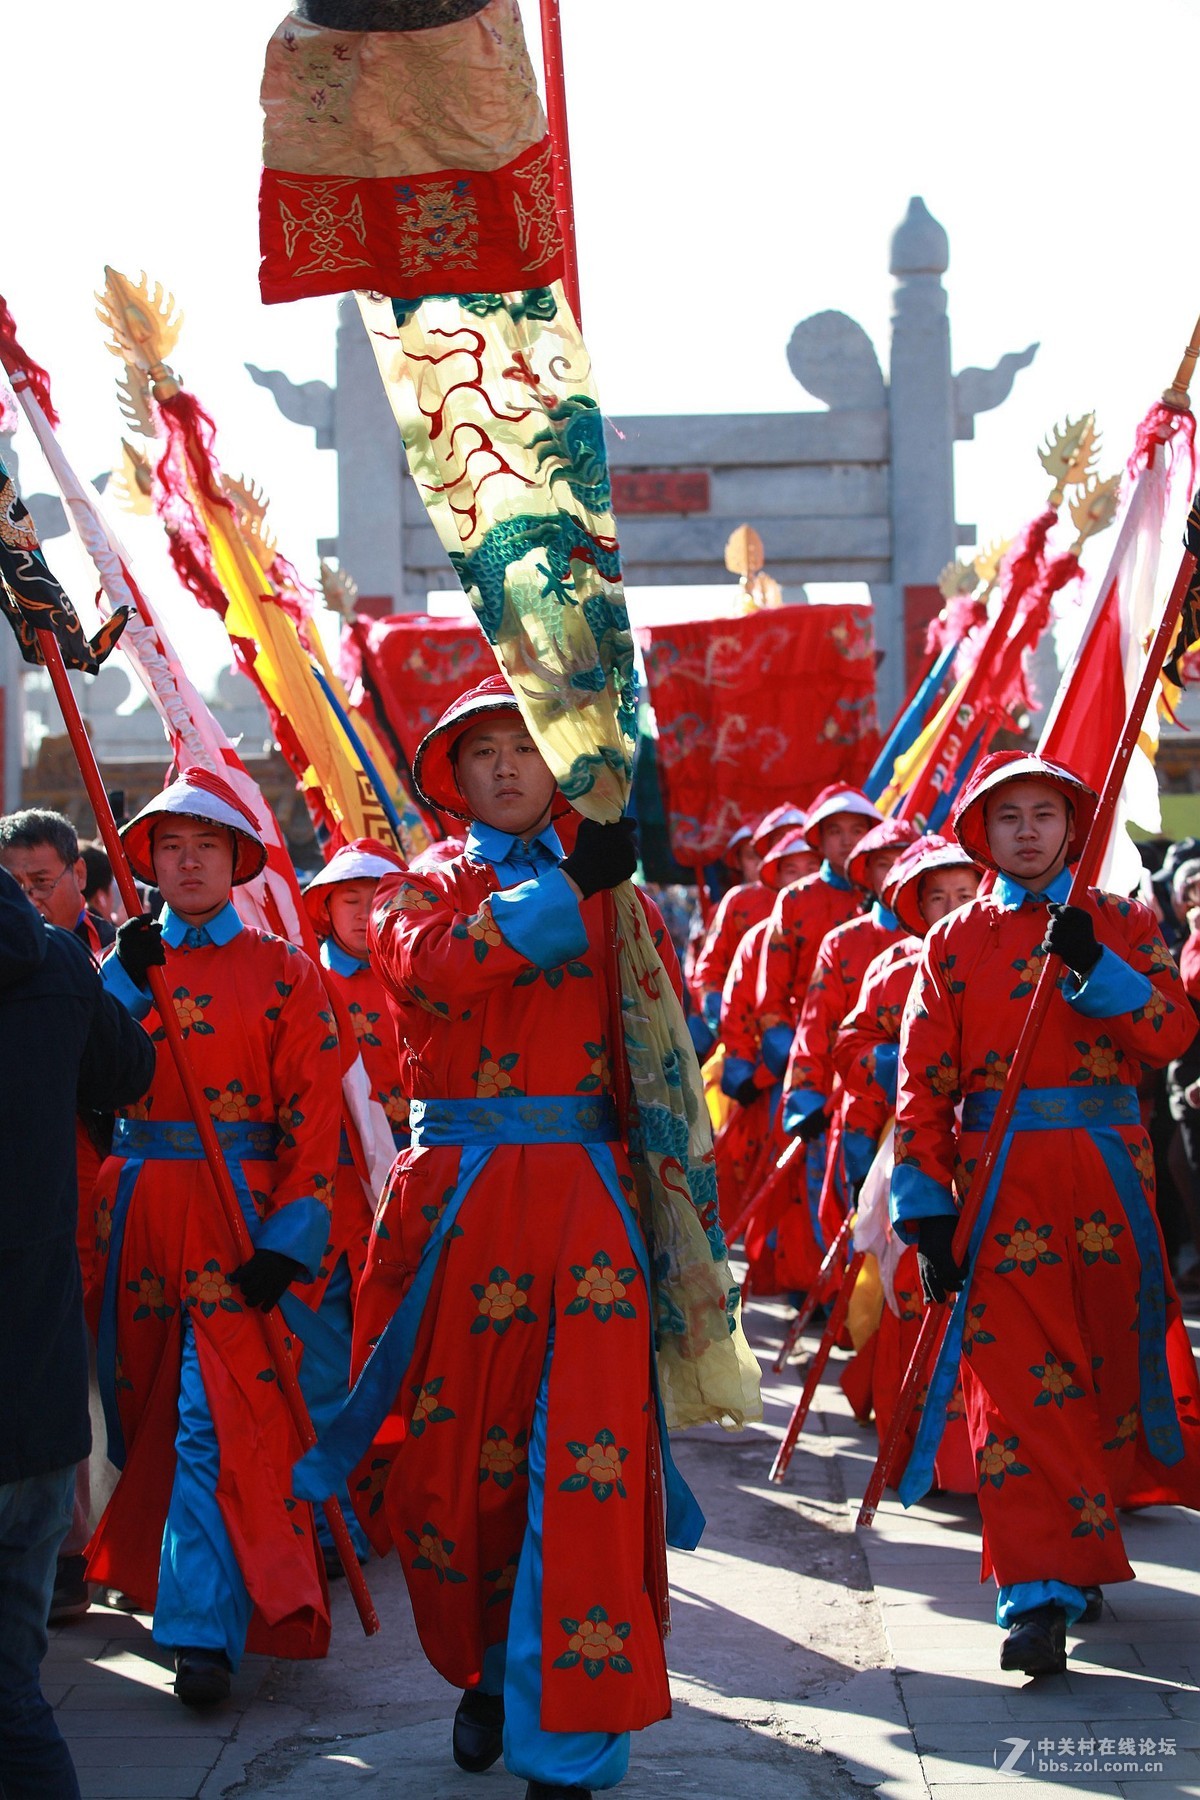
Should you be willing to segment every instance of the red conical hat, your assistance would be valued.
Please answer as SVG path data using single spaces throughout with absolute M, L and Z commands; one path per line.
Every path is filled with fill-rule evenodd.
M 867 817 L 875 823 L 882 822 L 883 815 L 860 789 L 844 784 L 832 784 L 819 792 L 807 810 L 805 829 L 810 848 L 820 852 L 819 826 L 837 813 L 848 812 Z
M 895 863 L 883 882 L 881 899 L 912 936 L 923 937 L 928 929 L 919 905 L 920 882 L 925 875 L 944 868 L 968 868 L 981 872 L 963 848 L 935 834 L 926 834 L 917 840 Z
M 255 878 L 266 864 L 267 852 L 256 817 L 227 781 L 207 768 L 187 768 L 121 829 L 121 839 L 134 874 L 145 883 L 155 885 L 152 855 L 153 827 L 160 817 L 168 815 L 195 817 L 231 830 L 235 835 L 236 852 L 231 885 L 240 885 Z
M 752 843 L 760 855 L 765 855 L 785 833 L 805 825 L 807 815 L 796 805 L 789 802 L 775 807 L 760 820 L 753 830 Z
M 845 875 L 851 883 L 869 892 L 873 891 L 867 876 L 867 861 L 874 852 L 897 848 L 905 850 L 917 841 L 919 834 L 916 827 L 908 820 L 889 817 L 870 830 L 858 842 L 846 862 Z
M 328 909 L 329 890 L 340 883 L 369 878 L 378 880 L 384 876 L 405 869 L 403 859 L 389 846 L 375 839 L 366 837 L 353 840 L 339 848 L 327 864 L 302 890 L 305 907 L 318 935 L 329 935 L 331 928 Z
M 783 859 L 798 853 L 811 854 L 811 847 L 807 840 L 803 827 L 789 829 L 772 844 L 763 858 L 760 879 L 768 886 L 777 891 L 785 885 L 780 872 Z
M 988 754 L 979 763 L 955 804 L 950 823 L 957 839 L 973 861 L 993 870 L 998 867 L 988 844 L 985 820 L 985 802 L 998 788 L 1016 780 L 1031 779 L 1043 780 L 1064 794 L 1074 808 L 1068 861 L 1074 861 L 1088 835 L 1098 802 L 1096 793 L 1068 768 L 1034 753 L 1007 750 Z

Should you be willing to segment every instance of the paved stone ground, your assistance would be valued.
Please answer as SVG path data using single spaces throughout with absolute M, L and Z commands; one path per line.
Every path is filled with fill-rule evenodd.
M 1069 1674 L 1034 1682 L 998 1671 L 993 1589 L 979 1587 L 975 1503 L 946 1497 L 905 1513 L 889 1501 L 870 1532 L 854 1533 L 854 1514 L 874 1456 L 875 1436 L 856 1427 L 836 1386 L 837 1357 L 783 1490 L 768 1485 L 766 1470 L 796 1393 L 796 1371 L 767 1381 L 765 1425 L 735 1437 L 705 1429 L 677 1440 L 678 1457 L 710 1517 L 704 1548 L 672 1559 L 675 1628 L 669 1644 L 675 1717 L 635 1739 L 627 1800 L 723 1800 L 742 1793 L 766 1800 L 832 1800 L 874 1789 L 887 1800 L 1034 1800 L 1074 1793 L 1148 1800 L 1200 1791 L 1200 1518 L 1166 1509 L 1122 1520 L 1138 1582 L 1109 1592 L 1103 1622 L 1072 1639 Z M 368 1570 L 384 1631 L 365 1640 L 344 1591 L 336 1594 L 334 1654 L 323 1664 L 287 1664 L 247 1658 L 230 1706 L 210 1715 L 189 1714 L 171 1697 L 168 1661 L 149 1636 L 148 1621 L 95 1607 L 84 1622 L 55 1631 L 43 1677 L 75 1757 L 85 1800 L 216 1800 L 223 1796 L 412 1796 L 422 1800 L 520 1800 L 521 1786 L 498 1767 L 483 1778 L 461 1776 L 447 1755 L 454 1695 L 420 1656 L 398 1567 L 392 1558 Z M 770 1305 L 751 1308 L 750 1331 L 769 1367 L 784 1314 Z M 1136 1769 L 1037 1770 L 1038 1759 L 1076 1765 L 1086 1763 L 1136 1762 Z

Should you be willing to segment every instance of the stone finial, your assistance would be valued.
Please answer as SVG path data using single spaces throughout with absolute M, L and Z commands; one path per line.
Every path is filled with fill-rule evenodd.
M 914 195 L 910 200 L 907 216 L 891 237 L 890 272 L 897 277 L 944 274 L 949 267 L 949 246 L 946 231 L 929 212 L 922 198 Z
M 797 324 L 787 347 L 787 359 L 793 375 L 806 391 L 833 409 L 881 409 L 886 402 L 884 381 L 875 349 L 863 327 L 839 311 L 829 310 L 811 316 Z
M 334 390 L 328 382 L 316 379 L 296 384 L 278 370 L 265 370 L 246 362 L 245 367 L 255 383 L 271 392 L 282 415 L 290 421 L 313 429 L 317 448 L 335 448 L 334 425 Z

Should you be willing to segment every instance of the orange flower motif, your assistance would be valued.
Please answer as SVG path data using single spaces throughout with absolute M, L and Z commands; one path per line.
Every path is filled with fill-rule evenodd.
M 478 1300 L 478 1312 L 480 1316 L 492 1320 L 506 1320 L 512 1317 L 518 1306 L 523 1303 L 524 1296 L 514 1280 L 509 1279 L 498 1282 L 492 1280 L 485 1285 L 482 1296 Z
M 1061 1363 L 1051 1356 L 1048 1356 L 1040 1380 L 1041 1387 L 1051 1395 L 1061 1395 L 1072 1386 L 1070 1371 Z
M 1097 1256 L 1103 1256 L 1105 1252 L 1111 1252 L 1115 1249 L 1114 1239 L 1107 1221 L 1102 1217 L 1094 1217 L 1083 1222 L 1076 1230 L 1076 1239 L 1081 1251 Z
M 1155 990 L 1141 1009 L 1144 1020 L 1151 1021 L 1163 1017 L 1168 1010 L 1167 1003 L 1162 994 Z
M 111 1239 L 112 1227 L 112 1217 L 108 1202 L 105 1200 L 100 1202 L 95 1214 L 96 1247 L 102 1254 L 106 1252 Z
M 480 1448 L 479 1468 L 487 1475 L 510 1475 L 516 1472 L 521 1461 L 517 1448 L 510 1438 L 505 1436 L 498 1438 L 485 1438 Z
M 1103 1445 L 1104 1449 L 1117 1449 L 1137 1436 L 1139 1416 L 1139 1409 L 1135 1406 L 1119 1416 L 1114 1438 Z
M 136 1304 L 150 1309 L 161 1308 L 165 1302 L 162 1277 L 155 1275 L 144 1275 L 136 1284 L 128 1284 L 135 1290 Z
M 1080 1512 L 1081 1523 L 1088 1525 L 1102 1532 L 1112 1526 L 1111 1517 L 1105 1508 L 1097 1504 L 1097 1500 L 1090 1498 L 1083 1498 L 1082 1504 L 1076 1509 Z
M 930 1068 L 930 1085 L 935 1093 L 942 1096 L 949 1096 L 958 1090 L 960 1077 L 957 1069 L 939 1064 Z
M 607 1620 L 585 1620 L 579 1629 L 569 1637 L 568 1646 L 570 1652 L 593 1661 L 601 1661 L 611 1656 L 617 1656 L 623 1653 L 622 1640 Z
M 1081 1055 L 1082 1066 L 1099 1082 L 1109 1082 L 1115 1079 L 1120 1066 L 1121 1056 L 1114 1046 L 1094 1045 Z
M 409 1098 L 393 1088 L 389 1093 L 378 1095 L 390 1124 L 397 1129 L 407 1129 L 409 1122 L 410 1103 Z
M 604 1444 L 594 1441 L 575 1462 L 576 1472 L 594 1483 L 613 1484 L 619 1479 L 621 1464 L 621 1452 L 615 1442 Z
M 1009 1068 L 1009 1060 L 997 1057 L 995 1061 L 988 1063 L 983 1071 L 983 1089 L 997 1091 L 1002 1090 L 1006 1082 Z
M 174 997 L 174 1005 L 179 1024 L 182 1029 L 187 1030 L 204 1023 L 204 1006 L 191 995 L 182 991 Z
M 477 1074 L 477 1097 L 496 1097 L 513 1086 L 511 1075 L 501 1067 L 498 1061 L 493 1058 L 482 1062 Z
M 484 943 L 490 947 L 497 947 L 504 941 L 495 923 L 489 906 L 485 903 L 478 913 L 466 922 L 466 933 L 473 940 Z
M 443 1573 L 449 1567 L 449 1556 L 440 1537 L 427 1529 L 421 1533 L 416 1540 L 418 1556 L 424 1559 L 426 1564 Z
M 214 1119 L 224 1122 L 235 1122 L 249 1119 L 252 1115 L 252 1109 L 248 1103 L 246 1094 L 237 1086 L 229 1086 L 216 1094 L 210 1103 L 211 1114 Z
M 1148 1186 L 1153 1183 L 1155 1174 L 1153 1156 L 1151 1149 L 1147 1143 L 1143 1143 L 1132 1157 L 1134 1167 L 1142 1181 Z
M 356 1040 L 357 1041 L 374 1036 L 370 1018 L 361 1008 L 351 1008 L 350 1014 Z
M 584 1271 L 577 1284 L 577 1298 L 589 1303 L 603 1305 L 613 1304 L 625 1298 L 627 1293 L 626 1285 L 620 1280 L 611 1265 L 602 1268 L 594 1264 Z
M 589 1066 L 589 1073 L 597 1078 L 602 1087 L 608 1087 L 610 1079 L 610 1067 L 607 1052 L 602 1051 L 592 1059 Z
M 1001 1475 L 1015 1462 L 1015 1452 L 1002 1442 L 996 1441 L 986 1445 L 978 1454 L 981 1473 L 986 1477 Z
M 185 1301 L 201 1306 L 215 1306 L 232 1297 L 234 1289 L 219 1268 L 206 1268 L 190 1278 L 182 1290 Z
M 411 911 L 421 913 L 432 911 L 435 903 L 435 896 L 406 881 L 394 894 L 389 896 L 379 909 L 379 917 L 384 917 L 388 914 L 397 911 Z
M 1008 1248 L 1008 1256 L 1017 1262 L 1024 1263 L 1035 1262 L 1045 1247 L 1033 1227 L 1013 1231 Z
M 413 1413 L 413 1425 L 426 1422 L 431 1414 L 440 1407 L 437 1394 L 427 1386 L 422 1388 L 415 1403 Z

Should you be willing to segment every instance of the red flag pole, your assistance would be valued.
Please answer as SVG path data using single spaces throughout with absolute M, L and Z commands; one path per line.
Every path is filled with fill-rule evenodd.
M 555 200 L 564 252 L 564 288 L 577 324 L 582 326 L 573 194 L 559 0 L 540 0 L 540 10 L 547 113 L 553 160 Z
M 842 1258 L 856 1221 L 856 1214 L 853 1207 L 845 1216 L 819 1267 L 817 1274 L 800 1308 L 788 1329 L 780 1350 L 773 1364 L 774 1373 L 782 1373 L 793 1350 L 827 1291 L 829 1279 Z M 842 1270 L 843 1280 L 847 1273 Z
M 1094 818 L 1075 871 L 1067 904 L 1080 905 L 1098 872 L 1128 767 L 1197 569 L 1197 551 L 1200 547 L 1200 491 L 1193 499 L 1184 555 L 1144 667 L 1140 682 L 1112 758 Z M 1056 988 L 1062 960 L 1053 954 L 1045 956 L 1006 1080 L 956 1226 L 952 1255 L 961 1264 L 968 1260 L 972 1234 L 1028 1070 L 1029 1063 Z M 871 1525 L 937 1344 L 941 1341 L 949 1315 L 946 1303 L 926 1305 L 920 1330 L 898 1399 L 889 1434 L 880 1451 L 858 1515 L 859 1526 Z
M 782 1483 L 833 1347 L 844 1325 L 858 1276 L 865 1262 L 865 1252 L 856 1252 L 850 1262 L 808 1373 L 801 1396 L 793 1412 L 783 1440 L 770 1469 L 769 1478 L 775 1484 Z
M 128 916 L 140 916 L 142 906 L 95 758 L 72 691 L 57 639 L 48 629 L 35 633 Z M 242 1263 L 252 1256 L 253 1246 L 211 1116 L 185 1051 L 182 1033 L 161 966 L 148 969 L 149 986 L 214 1182 L 236 1253 Z M 307 1451 L 318 1442 L 298 1382 L 294 1363 L 285 1345 L 283 1327 L 276 1311 L 258 1314 L 271 1361 L 303 1449 Z M 334 1498 L 324 1503 L 324 1512 L 366 1635 L 372 1635 L 381 1628 L 338 1501 Z

